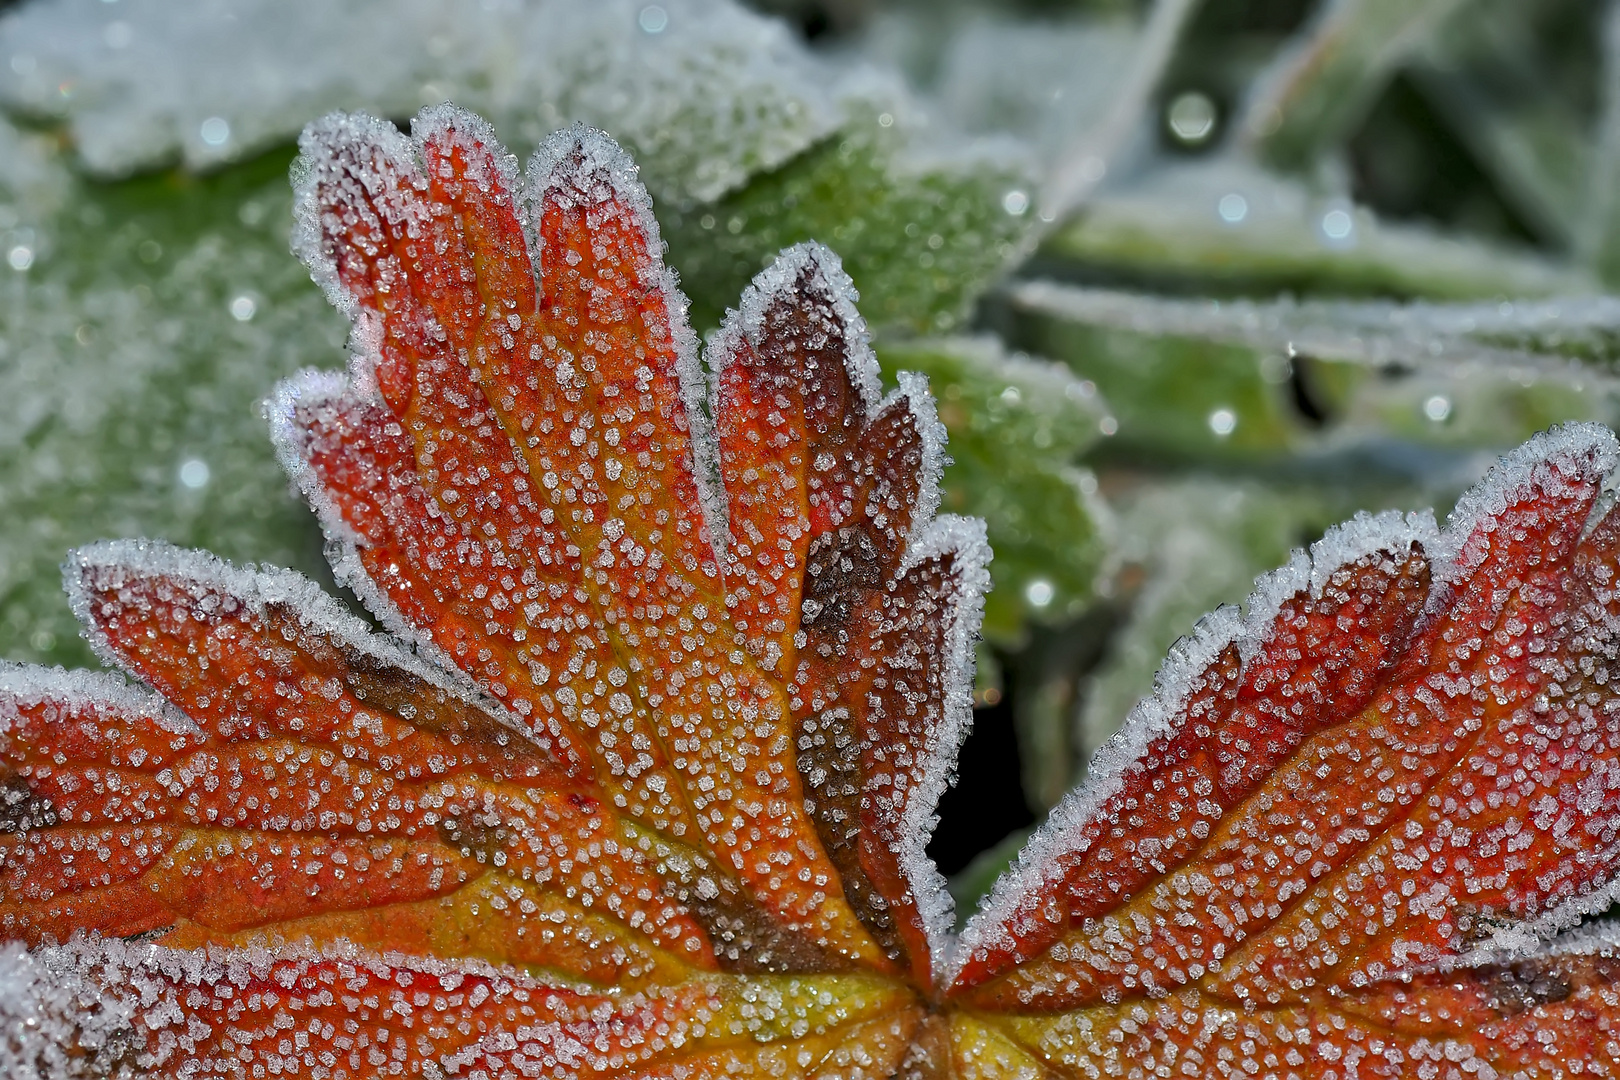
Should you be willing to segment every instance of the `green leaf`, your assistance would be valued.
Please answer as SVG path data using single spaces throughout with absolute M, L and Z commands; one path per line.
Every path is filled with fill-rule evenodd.
M 878 345 L 879 361 L 889 378 L 902 369 L 928 375 L 948 435 L 952 463 L 945 472 L 943 501 L 945 510 L 984 517 L 995 556 L 990 569 L 995 586 L 987 600 L 984 633 L 995 642 L 1012 643 L 1022 638 L 1028 620 L 1047 622 L 1075 617 L 1091 597 L 1095 575 L 1104 550 L 1095 478 L 1075 466 L 1078 455 L 1098 439 L 1106 413 L 1093 384 L 1073 378 L 1061 367 L 1006 353 L 993 338 L 953 338 Z
M 929 156 L 906 127 L 900 108 L 857 99 L 848 105 L 848 119 L 838 133 L 778 169 L 755 176 L 746 186 L 716 201 L 686 209 L 669 204 L 655 205 L 674 264 L 693 303 L 693 324 L 711 328 L 749 279 L 783 247 L 816 238 L 837 251 L 860 292 L 862 312 L 873 326 L 936 333 L 960 328 L 972 300 L 1019 255 L 1031 225 L 1032 182 L 1023 163 L 979 154 L 966 142 L 952 153 Z
M 233 559 L 275 562 L 328 578 L 313 520 L 289 491 L 257 408 L 276 380 L 304 366 L 340 363 L 346 328 L 287 250 L 290 202 L 286 154 L 275 154 L 201 181 L 176 173 L 110 186 L 73 183 L 63 196 L 68 211 L 35 221 L 32 230 L 41 254 L 25 272 L 0 268 L 0 514 L 8 526 L 0 536 L 0 656 L 69 662 L 89 659 L 60 588 L 58 565 L 68 547 L 107 537 L 143 535 L 211 549 Z
M 1324 295 L 1412 297 L 1453 300 L 1591 293 L 1595 284 L 1584 274 L 1529 254 L 1461 236 L 1442 236 L 1419 226 L 1384 223 L 1371 212 L 1262 171 L 1238 158 L 1162 168 L 1129 186 L 1098 193 L 1075 219 L 1055 232 L 1045 242 L 1038 257 L 1064 275 L 1133 286 L 1170 284 L 1179 290 L 1219 295 Z
M 1428 37 L 1443 20 L 1462 5 L 1463 0 L 1330 0 L 1314 13 L 1308 30 L 1259 79 L 1241 126 L 1242 133 L 1268 162 L 1294 169 L 1308 169 L 1326 148 L 1347 138 L 1399 63 Z
M 1576 418 L 1613 422 L 1620 414 L 1620 384 L 1613 364 L 1620 333 L 1620 303 L 1608 298 L 1461 304 L 1313 301 L 1182 300 L 1030 281 L 1010 291 L 1012 307 L 1033 317 L 1023 325 L 1024 343 L 1068 363 L 1079 375 L 1094 380 L 1118 416 L 1119 430 L 1111 455 L 1135 454 L 1157 461 L 1220 459 L 1253 464 L 1291 453 L 1321 453 L 1391 441 L 1452 449 L 1505 449 L 1553 423 Z

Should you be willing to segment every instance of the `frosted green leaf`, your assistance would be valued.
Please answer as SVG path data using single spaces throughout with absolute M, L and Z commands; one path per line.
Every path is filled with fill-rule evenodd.
M 90 659 L 60 589 L 58 565 L 67 548 L 108 536 L 143 535 L 212 548 L 243 560 L 264 560 L 321 574 L 320 537 L 304 508 L 292 496 L 265 436 L 258 403 L 275 380 L 311 363 L 338 362 L 347 330 L 287 251 L 290 195 L 280 155 L 202 181 L 167 175 L 108 187 L 74 184 L 64 200 L 73 208 L 34 226 L 42 255 L 24 272 L 0 266 L 0 514 L 0 652 L 11 657 L 80 662 Z
M 1050 622 L 1073 618 L 1090 598 L 1095 574 L 1104 549 L 1095 478 L 1075 465 L 1079 455 L 1099 438 L 1107 412 L 1093 383 L 1077 379 L 1060 366 L 1006 353 L 992 338 L 951 338 L 911 343 L 879 344 L 878 358 L 887 375 L 913 370 L 928 375 L 947 432 L 952 463 L 944 474 L 944 508 L 984 518 L 995 557 L 990 569 L 995 587 L 987 599 L 983 633 L 996 642 L 1013 643 L 1023 635 L 1027 621 Z
M 1311 449 L 1319 451 L 1393 440 L 1450 448 L 1504 448 L 1553 423 L 1572 418 L 1611 421 L 1620 414 L 1620 385 L 1613 363 L 1620 337 L 1620 300 L 1595 298 L 1467 304 L 1313 301 L 1182 300 L 1030 281 L 1011 290 L 1014 306 L 1036 316 L 1027 329 L 1029 343 L 1095 381 L 1119 418 L 1119 443 L 1153 457 L 1249 457 Z
M 1397 296 L 1455 300 L 1593 292 L 1595 285 L 1587 276 L 1532 255 L 1469 239 L 1441 235 L 1417 226 L 1387 223 L 1343 199 L 1316 196 L 1303 186 L 1265 172 L 1235 157 L 1164 168 L 1124 186 L 1099 192 L 1072 222 L 1047 239 L 1041 256 L 1083 271 L 1093 280 L 1169 283 L 1222 293 Z
M 339 5 L 320 0 L 128 0 L 114 7 L 95 0 L 54 0 L 25 6 L 0 19 L 0 55 L 27 58 L 0 69 L 0 103 L 65 120 L 82 163 L 100 175 L 125 175 L 179 158 L 192 169 L 217 165 L 291 140 L 310 118 L 338 108 L 401 116 L 448 98 L 488 116 L 509 145 L 526 145 L 576 119 L 604 128 L 633 150 L 656 198 L 710 199 L 829 135 L 838 122 L 826 72 L 780 24 L 725 0 L 673 0 L 650 6 L 638 0 L 497 5 L 467 0 L 367 0 Z
M 953 10 L 905 6 L 876 13 L 861 41 L 864 56 L 882 66 L 904 71 L 911 83 L 927 94 L 930 105 L 953 125 L 971 134 L 1013 134 L 1031 145 L 1043 159 L 1051 160 L 1080 136 L 1103 122 L 1130 70 L 1140 32 L 1131 19 L 1118 17 L 1027 20 L 970 8 Z
M 891 91 L 852 96 L 846 103 L 847 119 L 840 131 L 779 169 L 754 177 L 746 186 L 714 202 L 686 209 L 655 204 L 672 260 L 693 303 L 693 322 L 700 327 L 716 325 L 725 306 L 780 248 L 815 238 L 837 251 L 861 294 L 862 311 L 873 326 L 939 333 L 961 327 L 971 300 L 1020 253 L 1034 216 L 1030 208 L 1032 181 L 1029 163 L 995 145 L 979 150 L 964 140 L 933 146 L 911 128 L 901 94 Z

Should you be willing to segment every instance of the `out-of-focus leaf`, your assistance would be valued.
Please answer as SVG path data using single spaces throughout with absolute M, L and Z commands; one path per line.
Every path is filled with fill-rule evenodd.
M 1327 146 L 1346 137 L 1398 63 L 1415 48 L 1464 0 L 1330 0 L 1319 7 L 1308 28 L 1257 82 L 1240 125 L 1240 135 L 1271 162 L 1295 170 L 1309 167 Z
M 862 295 L 862 308 L 872 325 L 938 333 L 960 328 L 970 300 L 1015 259 L 1031 229 L 1033 182 L 1028 161 L 956 140 L 935 147 L 924 143 L 924 132 L 908 130 L 905 105 L 880 90 L 848 100 L 846 122 L 837 134 L 777 170 L 756 176 L 746 186 L 711 203 L 683 209 L 667 203 L 657 207 L 672 257 L 693 302 L 693 322 L 711 327 L 748 279 L 783 246 L 816 238 L 837 250 Z
M 1048 160 L 1079 136 L 1103 121 L 1119 86 L 1129 73 L 1140 31 L 1127 20 L 1115 18 L 1062 22 L 1008 18 L 979 12 L 955 28 L 938 59 L 934 99 L 943 113 L 965 131 L 984 134 L 1010 131 L 1029 141 Z
M 1024 309 L 1125 329 L 1204 337 L 1217 342 L 1275 349 L 1293 348 L 1314 357 L 1368 365 L 1405 364 L 1438 367 L 1470 363 L 1527 368 L 1550 374 L 1578 375 L 1583 366 L 1599 381 L 1620 372 L 1620 298 L 1605 296 L 1467 303 L 1318 300 L 1178 299 L 1033 281 L 1010 288 L 1014 302 Z
M 1613 363 L 1620 336 L 1620 300 L 1598 298 L 1483 304 L 1181 300 L 1033 282 L 1012 289 L 1012 303 L 1037 318 L 1025 326 L 1030 345 L 1067 362 L 1080 374 L 1097 382 L 1119 421 L 1118 443 L 1159 459 L 1220 453 L 1231 459 L 1396 440 L 1439 447 L 1502 449 L 1557 421 L 1575 418 L 1611 421 L 1620 413 L 1620 386 Z
M 1406 75 L 1494 183 L 1496 189 L 1537 237 L 1562 249 L 1578 243 L 1589 198 L 1592 158 L 1591 119 L 1567 69 L 1580 63 L 1568 48 L 1550 50 L 1544 47 L 1549 23 L 1566 33 L 1590 18 L 1591 6 L 1511 0 L 1473 0 L 1442 22 L 1406 67 Z
M 339 357 L 346 329 L 286 250 L 290 220 L 285 155 L 274 155 L 207 179 L 170 174 L 108 187 L 70 182 L 58 195 L 69 209 L 8 233 L 7 253 L 27 240 L 37 253 L 27 270 L 0 269 L 0 515 L 8 524 L 0 538 L 0 654 L 75 662 L 88 658 L 58 584 L 58 565 L 66 548 L 110 535 L 144 535 L 210 547 L 239 560 L 270 560 L 322 575 L 319 536 L 292 495 L 266 441 L 259 406 L 271 380 L 317 360 Z
M 1103 323 L 1065 317 L 1027 318 L 1022 328 L 1023 344 L 1066 362 L 1079 377 L 1095 382 L 1110 405 L 1118 430 L 1107 450 L 1110 456 L 1140 454 L 1151 460 L 1202 458 L 1214 453 L 1228 458 L 1274 453 L 1292 446 L 1299 432 L 1287 394 L 1288 366 L 1286 361 L 1266 363 L 1267 355 L 1247 346 L 1222 344 L 1200 336 L 1167 334 L 1156 329 L 1120 329 Z
M 405 115 L 449 97 L 487 112 L 505 136 L 526 144 L 576 119 L 602 127 L 635 148 L 654 196 L 667 199 L 710 199 L 802 151 L 838 126 L 827 73 L 781 25 L 726 0 L 674 0 L 650 7 L 636 0 L 495 5 L 466 0 L 369 0 L 343 5 L 314 0 L 129 0 L 115 8 L 93 0 L 28 4 L 0 19 L 0 55 L 16 58 L 0 72 L 0 102 L 66 120 L 82 163 L 99 174 L 122 175 L 179 158 L 190 168 L 213 166 L 291 139 L 309 119 L 335 108 L 362 108 L 381 115 Z
M 995 586 L 987 600 L 984 633 L 1004 645 L 1021 639 L 1028 620 L 1051 622 L 1075 617 L 1091 595 L 1094 577 L 1105 548 L 1095 478 L 1075 465 L 1080 453 L 1097 440 L 1109 417 L 1093 382 L 1077 379 L 1061 366 L 1005 353 L 993 338 L 952 338 L 879 345 L 879 361 L 889 374 L 908 369 L 927 374 L 939 404 L 939 415 L 949 435 L 952 463 L 945 471 L 943 501 L 947 509 L 984 518 L 995 557 L 990 569 Z
M 1007 835 L 1004 839 L 982 852 L 966 867 L 949 879 L 948 886 L 956 907 L 958 927 L 965 923 L 997 880 L 1012 865 L 1034 829 L 1018 829 Z
M 1157 0 L 1143 7 L 1141 20 L 1126 17 L 1115 5 L 1094 6 L 1034 19 L 1009 17 L 1006 12 L 924 7 L 887 12 L 862 42 L 861 54 L 905 72 L 936 112 L 962 131 L 1016 136 L 1041 164 L 1041 182 L 1036 204 L 1044 222 L 1066 218 L 1110 173 L 1127 173 L 1147 148 L 1151 105 L 1189 20 L 1202 0 Z
M 711 327 L 753 274 L 782 247 L 816 238 L 838 249 L 864 295 L 871 322 L 939 332 L 958 327 L 972 298 L 1014 258 L 1031 226 L 1034 176 L 1026 150 L 1006 138 L 982 148 L 923 117 L 899 86 L 876 72 L 836 66 L 810 53 L 778 23 L 725 0 L 678 0 L 653 6 L 630 0 L 584 5 L 558 0 L 526 6 L 409 0 L 403 5 L 237 0 L 173 4 L 135 0 L 115 10 L 93 0 L 61 0 L 29 6 L 0 19 L 0 54 L 25 58 L 0 71 L 0 103 L 63 120 L 81 161 L 97 174 L 122 175 L 180 157 L 190 169 L 215 166 L 290 138 L 310 117 L 338 107 L 396 116 L 450 97 L 486 112 L 506 138 L 523 145 L 575 120 L 603 128 L 635 151 L 694 301 L 697 325 Z
M 1059 272 L 1124 283 L 1166 285 L 1213 293 L 1345 295 L 1474 299 L 1590 292 L 1594 283 L 1581 273 L 1536 256 L 1411 225 L 1390 224 L 1340 198 L 1317 198 L 1302 186 L 1264 172 L 1234 157 L 1169 167 L 1098 193 L 1075 220 L 1048 238 L 1039 255 Z

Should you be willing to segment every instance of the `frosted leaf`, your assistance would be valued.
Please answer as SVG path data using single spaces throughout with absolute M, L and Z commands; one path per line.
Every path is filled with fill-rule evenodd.
M 851 1080 L 880 1080 L 917 1022 L 900 999 L 878 987 L 842 987 L 835 978 L 763 979 L 751 983 L 714 979 L 636 994 L 613 995 L 468 961 L 453 963 L 349 947 L 182 950 L 90 938 L 25 953 L 0 953 L 0 984 L 18 992 L 0 1004 L 11 1042 L 0 1045 L 0 1060 L 19 1078 L 253 1075 L 268 1072 L 359 1078 L 396 1065 L 406 1075 L 639 1075 L 669 1068 L 777 1076 L 791 1063 L 846 1054 Z
M 1019 285 L 1013 292 L 1015 302 L 1028 309 L 1113 328 L 1194 337 L 1276 351 L 1288 350 L 1320 359 L 1375 366 L 1398 364 L 1465 378 L 1474 370 L 1494 366 L 1515 368 L 1528 374 L 1569 373 L 1580 370 L 1575 362 L 1587 362 L 1587 380 L 1600 384 L 1610 374 L 1620 333 L 1620 300 L 1604 296 L 1466 303 L 1323 300 L 1179 300 L 1036 281 Z
M 955 28 L 944 50 L 934 82 L 940 109 L 966 130 L 981 133 L 1013 131 L 1030 140 L 1048 162 L 1105 119 L 1113 94 L 1128 75 L 1140 33 L 1127 24 L 1109 20 L 1064 24 L 1024 23 L 978 16 Z
M 1591 280 L 1547 261 L 1385 220 L 1342 199 L 1317 197 L 1300 184 L 1264 171 L 1238 157 L 1220 156 L 1198 163 L 1158 169 L 1127 185 L 1104 188 L 1088 203 L 1086 215 L 1055 232 L 1048 242 L 1054 255 L 1117 272 L 1170 274 L 1195 278 L 1218 277 L 1228 288 L 1263 294 L 1295 289 L 1307 281 L 1313 291 L 1465 299 L 1592 292 Z
M 299 249 L 358 327 L 351 383 L 314 374 L 285 387 L 270 410 L 277 443 L 343 553 L 338 572 L 398 631 L 508 705 L 574 770 L 591 764 L 658 866 L 715 937 L 721 962 L 744 969 L 810 970 L 834 960 L 908 964 L 922 981 L 939 946 L 913 913 L 938 884 L 893 861 L 894 820 L 885 814 L 859 860 L 824 813 L 830 793 L 794 806 L 779 778 L 794 768 L 815 789 L 829 773 L 812 746 L 832 738 L 858 786 L 876 783 L 896 812 L 910 804 L 909 788 L 943 772 L 963 725 L 939 726 L 965 699 L 960 645 L 927 635 L 972 634 L 985 555 L 962 538 L 912 568 L 901 559 L 930 536 L 944 438 L 923 383 L 903 377 L 899 393 L 883 399 L 852 287 L 832 253 L 813 245 L 791 249 L 757 279 L 711 349 L 716 429 L 710 434 L 681 296 L 658 261 L 658 230 L 629 160 L 603 135 L 578 128 L 552 136 L 530 164 L 522 195 L 486 127 L 467 115 L 438 109 L 419 116 L 411 142 L 372 121 L 334 117 L 305 134 Z M 936 695 L 923 715 L 885 718 L 884 698 L 842 689 L 821 634 L 864 656 L 913 607 L 922 667 L 912 692 Z M 423 274 L 408 238 L 453 213 L 506 240 L 499 256 L 462 271 L 502 283 L 509 312 L 456 313 L 456 281 Z M 729 701 L 761 718 L 748 754 L 693 757 L 711 736 L 675 703 Z M 629 661 L 585 637 L 556 637 L 600 617 L 619 628 Z M 879 767 L 860 758 L 875 739 L 915 742 L 906 759 Z M 451 561 L 423 566 L 411 555 L 477 525 Z M 464 370 L 433 358 L 459 338 L 492 358 Z M 718 633 L 736 673 L 687 664 Z M 643 313 L 634 321 L 595 284 L 608 269 Z M 787 742 L 766 735 L 789 714 L 811 728 Z M 491 604 L 495 581 L 503 573 L 527 593 Z M 827 845 L 844 887 L 815 853 L 810 834 Z M 580 420 L 572 401 L 592 401 L 601 421 Z M 418 337 L 430 316 L 450 338 Z M 441 393 L 419 399 L 424 378 L 443 382 Z M 772 867 L 782 858 L 803 868 L 787 878 Z M 420 285 L 379 289 L 402 272 Z M 622 359 L 593 343 L 623 341 Z M 468 257 L 447 239 L 442 260 Z
M 1101 519 L 1107 514 L 1096 494 L 1096 479 L 1073 465 L 1079 455 L 1101 438 L 1108 407 L 1093 384 L 1077 378 L 1066 368 L 1007 350 L 992 338 L 936 339 L 883 345 L 878 357 L 888 372 L 910 369 L 926 375 L 940 400 L 940 416 L 950 434 L 951 460 L 943 479 L 947 508 L 984 518 L 997 556 L 991 572 L 998 585 L 987 598 L 986 634 L 1001 642 L 1017 640 L 1028 620 L 1055 621 L 1075 616 L 1090 596 L 1103 548 Z M 1037 594 L 1038 605 L 1029 599 L 1030 585 L 1044 581 L 1051 591 Z
M 1613 526 L 1608 516 L 1588 533 L 1584 524 L 1616 455 L 1614 437 L 1601 427 L 1575 425 L 1538 437 L 1510 455 L 1460 502 L 1441 534 L 1417 517 L 1357 518 L 1258 583 L 1247 610 L 1219 609 L 1173 650 L 1150 696 L 1093 763 L 1092 778 L 1057 809 L 964 932 L 956 984 L 971 1000 L 1058 1009 L 1174 988 L 1210 972 L 1205 991 L 1278 1006 L 1323 983 L 1359 992 L 1387 976 L 1451 956 L 1515 924 L 1549 933 L 1606 901 L 1609 871 L 1562 869 L 1529 881 L 1478 876 L 1473 865 L 1501 859 L 1501 844 L 1529 825 L 1538 831 L 1507 846 L 1538 851 L 1573 823 L 1556 815 L 1608 770 L 1600 757 L 1564 761 L 1575 777 L 1555 795 L 1466 803 L 1477 776 L 1493 775 L 1496 740 L 1516 744 L 1519 724 L 1596 749 L 1587 732 L 1596 719 L 1568 684 L 1546 689 L 1528 657 L 1551 648 L 1573 652 L 1559 679 L 1607 678 L 1585 656 L 1607 656 Z M 1376 896 L 1390 861 L 1403 872 L 1419 871 L 1390 938 L 1376 922 L 1357 923 L 1358 895 Z M 1262 903 L 1252 914 L 1185 920 L 1180 915 L 1234 874 Z M 1481 838 L 1471 855 L 1439 858 L 1439 846 L 1411 855 L 1411 840 L 1436 832 Z M 1286 830 L 1256 844 L 1241 819 L 1251 806 Z M 1283 903 L 1325 880 L 1334 891 L 1327 907 Z M 1174 966 L 1144 962 L 1201 925 Z M 1359 645 L 1339 652 L 1329 640 L 1358 623 Z M 1514 596 L 1502 590 L 1523 565 L 1529 582 Z M 1098 953 L 1109 940 L 1124 950 L 1122 966 Z M 1439 744 L 1426 741 L 1425 726 L 1455 733 Z M 1567 591 L 1550 587 L 1556 574 L 1572 578 Z M 1382 767 L 1391 751 L 1404 755 L 1392 771 Z M 1592 814 L 1604 803 L 1596 796 L 1581 805 Z M 1143 905 L 1167 915 L 1131 915 Z M 1488 664 L 1478 684 L 1467 673 Z M 1152 778 L 1172 769 L 1168 787 Z
M 1341 460 L 1431 485 L 1427 499 L 1450 494 L 1480 467 L 1467 450 L 1501 451 L 1560 418 L 1612 422 L 1620 412 L 1620 387 L 1611 370 L 1617 307 L 1604 297 L 1455 303 L 1322 300 L 1176 299 L 1032 280 L 1010 289 L 1016 308 L 1032 318 L 1031 340 L 1097 384 L 1116 412 L 1119 441 L 1133 448 L 1199 457 L 1213 453 L 1241 460 L 1258 452 L 1303 451 L 1312 470 Z M 1405 442 L 1433 448 L 1419 461 L 1398 448 Z
M 680 1061 L 763 1074 L 821 1061 L 842 1076 L 888 1076 L 905 1051 L 949 945 L 950 900 L 924 849 L 971 711 L 972 661 L 990 555 L 977 521 L 935 514 L 945 437 L 920 376 L 884 397 L 851 284 L 826 248 L 793 248 L 760 275 L 712 349 L 714 428 L 707 426 L 696 347 L 632 162 L 602 133 L 575 127 L 547 139 L 523 177 L 479 118 L 444 106 L 419 113 L 410 137 L 367 117 L 332 116 L 306 131 L 296 178 L 297 250 L 355 328 L 349 377 L 310 372 L 283 385 L 267 409 L 282 459 L 327 526 L 338 572 L 414 650 L 374 634 L 305 579 L 141 540 L 80 548 L 66 565 L 69 599 L 97 653 L 157 691 L 26 667 L 0 671 L 1 929 L 30 943 L 59 986 L 92 986 L 125 1028 L 113 1051 L 89 1046 L 86 1025 L 53 1025 L 26 1052 L 86 1056 L 91 1070 L 180 1072 L 198 1062 L 366 1061 L 422 1008 L 455 1018 L 388 1056 L 422 1074 L 550 1061 L 622 1073 Z M 283 1007 L 334 1013 L 291 1050 L 278 1042 Z M 404 991 L 425 976 L 451 997 Z
M 318 534 L 288 488 L 254 417 L 270 378 L 289 376 L 312 357 L 337 355 L 345 328 L 286 252 L 290 200 L 282 161 L 266 160 L 192 185 L 182 198 L 150 198 L 147 189 L 80 184 L 53 157 L 45 157 L 47 185 L 74 210 L 27 218 L 29 201 L 19 202 L 16 228 L 0 228 L 1 259 L 22 243 L 34 253 L 26 273 L 0 264 L 9 293 L 0 310 L 0 510 L 12 526 L 0 533 L 0 588 L 6 596 L 0 629 L 7 656 L 78 663 L 88 659 L 57 585 L 61 554 L 69 546 L 124 533 L 161 535 L 244 559 L 265 559 L 322 573 Z M 202 486 L 188 486 L 182 471 L 193 461 L 208 469 Z M 235 318 L 231 304 L 246 295 L 255 305 L 250 320 Z
M 1113 639 L 1108 657 L 1087 682 L 1075 717 L 1081 751 L 1087 759 L 1112 736 L 1137 700 L 1151 692 L 1155 673 L 1171 645 L 1205 613 L 1225 604 L 1240 604 L 1261 572 L 1286 561 L 1300 534 L 1317 531 L 1351 509 L 1320 491 L 1203 479 L 1146 485 L 1112 503 L 1116 516 L 1114 543 L 1103 569 L 1107 579 L 1118 580 L 1122 574 L 1139 575 L 1143 583 L 1130 599 L 1130 614 Z
M 755 176 L 748 184 L 706 205 L 660 210 L 674 263 L 693 299 L 695 325 L 713 324 L 762 264 L 781 248 L 810 240 L 836 246 L 847 270 L 863 291 L 863 310 L 874 327 L 937 334 L 961 330 L 974 299 L 1033 245 L 1036 214 L 1009 211 L 1008 193 L 1033 191 L 1038 161 L 1027 144 L 1005 136 L 967 136 L 887 72 L 856 65 L 840 74 L 837 84 L 841 122 L 837 138 L 823 141 L 778 169 Z
M 234 160 L 293 137 L 310 117 L 335 108 L 365 108 L 392 116 L 452 97 L 490 116 L 507 137 L 526 144 L 575 119 L 606 127 L 636 149 L 661 197 L 711 199 L 762 169 L 772 168 L 832 131 L 838 122 L 819 67 L 778 24 L 724 0 L 670 0 L 657 33 L 647 31 L 640 0 L 507 6 L 431 0 L 335 6 L 318 2 L 163 3 L 132 0 L 113 10 L 92 0 L 61 0 L 27 6 L 0 19 L 0 54 L 29 56 L 33 62 L 0 71 L 0 99 L 12 106 L 66 117 L 82 160 L 95 172 L 120 176 L 179 154 L 191 168 Z M 63 81 L 76 84 L 70 99 L 54 93 Z

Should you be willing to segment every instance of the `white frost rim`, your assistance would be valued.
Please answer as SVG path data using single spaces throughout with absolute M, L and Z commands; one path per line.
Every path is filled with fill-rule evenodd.
M 1297 551 L 1285 567 L 1262 576 L 1246 602 L 1247 616 L 1226 605 L 1203 617 L 1190 635 L 1174 644 L 1155 679 L 1155 690 L 1131 711 L 1118 733 L 1095 754 L 1087 780 L 1067 794 L 997 882 L 961 934 L 946 982 L 954 981 L 967 959 L 988 949 L 1012 944 L 1008 925 L 1027 896 L 1043 890 L 1059 869 L 1060 858 L 1087 850 L 1084 828 L 1123 786 L 1126 777 L 1153 741 L 1170 732 L 1189 694 L 1192 682 L 1228 645 L 1236 644 L 1245 664 L 1263 642 L 1262 636 L 1286 598 L 1308 585 L 1315 596 L 1336 569 L 1374 551 L 1421 543 L 1430 560 L 1433 582 L 1426 607 L 1429 618 L 1442 610 L 1454 583 L 1478 565 L 1481 557 L 1465 548 L 1482 523 L 1528 493 L 1530 487 L 1566 486 L 1565 473 L 1599 480 L 1613 471 L 1620 451 L 1614 434 L 1601 425 L 1579 422 L 1540 433 L 1504 457 L 1457 504 L 1443 531 L 1435 527 L 1432 513 L 1361 515 L 1331 530 L 1306 554 Z M 1599 907 L 1576 911 L 1580 903 L 1566 904 L 1565 924 Z M 1610 889 L 1620 899 L 1619 879 Z
M 73 550 L 64 564 L 64 587 L 88 643 L 105 663 L 138 676 L 97 627 L 92 608 L 94 601 L 92 578 L 108 575 L 113 581 L 160 578 L 189 590 L 198 601 L 220 593 L 237 599 L 253 614 L 262 616 L 271 605 L 285 605 L 306 628 L 336 644 L 350 648 L 385 665 L 404 671 L 448 696 L 487 713 L 524 741 L 533 739 L 527 727 L 502 706 L 453 676 L 458 669 L 440 670 L 388 638 L 378 635 L 310 579 L 288 569 L 236 566 L 206 551 L 183 549 L 159 540 L 129 539 L 99 542 Z

